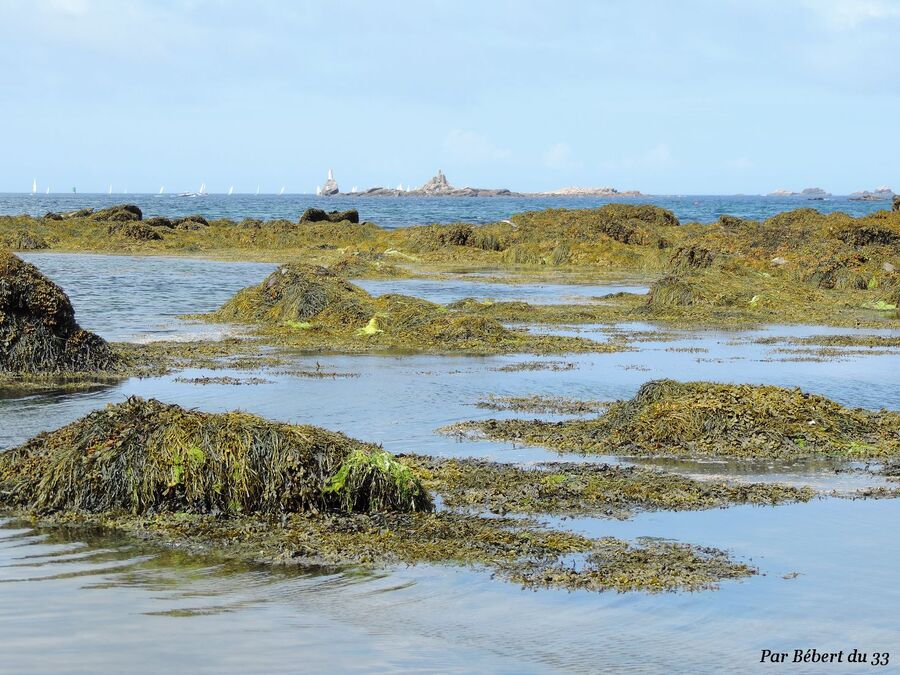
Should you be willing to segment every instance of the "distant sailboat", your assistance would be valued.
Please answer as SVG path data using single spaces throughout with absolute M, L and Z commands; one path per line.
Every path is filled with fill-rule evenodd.
M 354 185 L 351 189 L 351 193 L 356 193 L 357 191 L 357 186 Z
M 36 179 L 33 179 L 32 190 L 32 194 L 36 194 L 37 192 L 37 186 Z
M 321 186 L 316 186 L 316 195 L 319 196 L 321 195 L 322 189 L 321 191 Z
M 230 186 L 227 194 L 230 195 L 232 195 L 234 190 L 234 185 Z
M 260 187 L 259 185 L 257 186 L 256 195 L 258 196 L 260 193 Z
M 108 194 L 111 195 L 112 193 L 112 187 L 111 183 L 108 187 Z
M 279 195 L 283 195 L 285 191 L 285 187 L 283 186 L 282 186 L 279 192 Z
M 198 196 L 203 196 L 207 195 L 205 182 L 201 184 L 200 189 L 198 193 L 197 192 Z
M 161 186 L 159 190 L 158 194 L 162 195 L 164 192 L 164 186 Z
M 50 194 L 50 190 L 49 185 L 46 189 L 45 194 L 49 195 Z

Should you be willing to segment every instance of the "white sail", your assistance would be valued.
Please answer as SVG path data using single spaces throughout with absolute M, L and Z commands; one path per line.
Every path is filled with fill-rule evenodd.
M 356 193 L 357 191 L 357 186 L 354 185 L 351 189 L 351 193 Z
M 285 191 L 285 187 L 283 186 L 282 186 L 279 192 L 279 195 L 283 195 Z
M 257 186 L 256 195 L 258 196 L 260 193 L 260 187 L 259 185 Z
M 37 192 L 37 186 L 36 179 L 33 179 L 32 190 L 32 194 L 36 194 Z
M 319 196 L 321 195 L 322 189 L 321 191 L 321 186 L 316 186 L 316 195 Z
M 111 183 L 108 187 L 108 194 L 112 195 L 112 186 Z
M 45 194 L 50 194 L 50 190 L 49 185 L 46 189 Z
M 232 195 L 233 194 L 234 186 L 232 186 L 234 185 L 230 186 L 228 191 L 228 195 Z
M 206 187 L 205 183 L 206 182 L 202 183 L 198 192 L 198 195 L 203 195 L 207 194 L 206 191 Z
M 163 194 L 164 192 L 164 186 L 161 186 L 159 190 L 159 194 Z

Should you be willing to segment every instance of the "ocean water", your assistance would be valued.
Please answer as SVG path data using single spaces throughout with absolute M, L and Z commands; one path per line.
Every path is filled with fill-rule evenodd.
M 238 220 L 248 217 L 263 219 L 283 218 L 295 221 L 309 206 L 331 210 L 359 209 L 361 219 L 391 228 L 421 224 L 459 222 L 479 223 L 494 222 L 522 212 L 552 208 L 589 208 L 611 203 L 653 204 L 672 210 L 682 222 L 711 223 L 724 214 L 753 219 L 763 219 L 787 210 L 810 207 L 827 213 L 841 211 L 856 216 L 891 207 L 890 201 L 868 202 L 852 201 L 847 197 L 836 196 L 820 200 L 750 196 L 651 196 L 606 198 L 594 197 L 319 197 L 314 195 L 292 194 L 278 195 L 212 194 L 201 197 L 182 197 L 172 194 L 83 194 L 61 193 L 42 194 L 0 193 L 0 215 L 27 214 L 40 217 L 49 211 L 65 212 L 85 207 L 101 208 L 126 202 L 138 205 L 146 216 L 155 215 L 174 217 L 198 213 L 210 218 L 230 218 Z
M 723 548 L 760 568 L 760 576 L 723 584 L 719 591 L 654 595 L 524 590 L 480 570 L 443 566 L 390 567 L 363 574 L 326 569 L 282 570 L 243 564 L 224 564 L 176 550 L 162 550 L 113 534 L 45 530 L 0 516 L 0 672 L 158 672 L 171 669 L 216 673 L 324 671 L 503 673 L 586 672 L 772 672 L 758 662 L 761 648 L 900 651 L 896 621 L 899 500 L 851 500 L 824 498 L 807 504 L 642 514 L 623 522 L 598 518 L 546 519 L 549 525 L 595 536 L 659 537 Z M 85 393 L 51 393 L 0 401 L 0 451 L 133 394 L 213 412 L 239 408 L 278 420 L 316 424 L 384 445 L 386 449 L 527 463 L 561 458 L 555 452 L 500 442 L 460 440 L 435 433 L 437 427 L 465 419 L 517 416 L 478 409 L 474 404 L 485 395 L 557 395 L 608 400 L 629 397 L 647 380 L 665 377 L 798 386 L 856 407 L 900 409 L 900 354 L 845 351 L 834 361 L 785 360 L 777 345 L 753 343 L 754 338 L 850 332 L 823 327 L 772 326 L 746 331 L 670 331 L 669 342 L 636 342 L 637 351 L 540 357 L 528 355 L 466 356 L 297 355 L 296 366 L 356 375 L 350 378 L 310 379 L 263 373 L 268 383 L 250 386 L 198 385 L 176 381 L 176 376 L 247 375 L 239 372 L 198 370 L 124 382 Z M 112 339 L 135 341 L 191 335 L 196 327 L 176 315 L 209 310 L 242 286 L 260 281 L 272 266 L 146 257 L 26 254 L 72 297 L 80 324 Z M 782 481 L 842 492 L 872 483 L 858 474 L 835 475 L 823 462 L 706 462 L 659 462 L 689 475 Z M 477 281 L 435 287 L 400 279 L 369 286 L 375 292 L 419 292 L 438 299 L 496 294 L 496 285 Z M 595 287 L 509 286 L 510 299 L 551 298 L 556 291 L 589 298 Z M 497 368 L 534 359 L 571 365 L 570 369 L 505 372 Z M 553 330 L 609 340 L 609 327 L 581 326 Z M 789 673 L 822 673 L 821 665 L 790 665 Z M 644 331 L 653 326 L 634 324 L 617 326 L 618 331 Z M 845 664 L 827 668 L 832 673 L 860 672 Z M 215 289 L 203 293 L 202 279 L 216 279 Z M 565 460 L 594 461 L 598 458 L 564 455 Z

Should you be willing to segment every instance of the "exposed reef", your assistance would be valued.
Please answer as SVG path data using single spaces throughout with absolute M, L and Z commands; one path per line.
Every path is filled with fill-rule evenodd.
M 671 380 L 657 380 L 644 384 L 633 399 L 612 404 L 605 413 L 594 419 L 579 419 L 556 422 L 514 419 L 465 422 L 443 429 L 446 433 L 481 434 L 491 438 L 544 446 L 562 451 L 630 456 L 732 457 L 750 459 L 785 459 L 820 456 L 848 459 L 900 456 L 900 413 L 846 408 L 824 397 L 772 386 L 736 385 L 701 382 L 682 383 Z

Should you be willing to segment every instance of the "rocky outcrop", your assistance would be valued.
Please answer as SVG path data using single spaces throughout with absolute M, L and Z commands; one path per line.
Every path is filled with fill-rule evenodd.
M 408 190 L 394 189 L 382 187 L 374 187 L 360 193 L 349 193 L 354 196 L 437 196 L 472 197 L 499 196 L 522 196 L 521 193 L 514 193 L 507 189 L 491 189 L 466 187 L 458 188 L 451 185 L 442 171 L 438 170 L 436 175 L 419 188 Z
M 893 191 L 887 187 L 880 187 L 873 191 L 864 190 L 852 193 L 849 198 L 852 201 L 878 201 L 891 200 L 894 196 Z
M 900 195 L 896 195 L 893 197 L 892 204 L 892 210 L 896 212 L 900 210 Z
M 330 196 L 339 194 L 339 187 L 333 176 L 333 171 L 329 168 L 327 179 L 321 188 L 320 194 L 323 196 Z
M 567 187 L 549 191 L 536 193 L 541 196 L 594 196 L 603 197 L 626 196 L 643 196 L 640 191 L 634 190 L 620 191 L 611 187 L 597 187 L 593 188 L 571 187 Z

